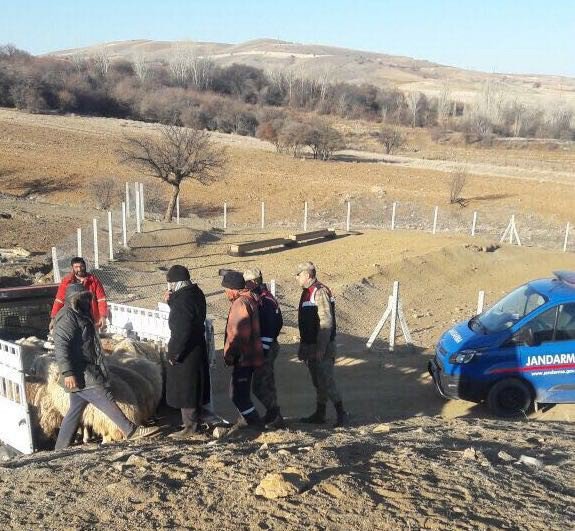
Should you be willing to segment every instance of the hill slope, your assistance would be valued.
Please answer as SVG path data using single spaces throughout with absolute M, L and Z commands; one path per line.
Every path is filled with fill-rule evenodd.
M 437 64 L 429 61 L 400 56 L 312 44 L 305 44 L 266 39 L 259 39 L 237 44 L 137 40 L 112 42 L 90 47 L 55 51 L 48 55 L 61 56 L 93 56 L 104 48 L 111 58 L 132 58 L 140 56 L 149 61 L 168 59 L 176 50 L 184 48 L 200 56 L 209 56 L 220 65 L 238 63 L 245 64 L 268 70 L 292 71 L 301 76 L 315 78 L 325 76 L 334 81 L 342 81 L 359 84 L 369 83 L 382 87 L 396 86 L 407 91 L 420 91 L 429 95 L 436 95 L 448 85 L 453 97 L 465 101 L 473 99 L 486 81 L 498 81 L 507 97 L 541 103 L 556 101 L 575 104 L 575 79 L 566 77 L 537 75 L 514 75 L 473 71 Z

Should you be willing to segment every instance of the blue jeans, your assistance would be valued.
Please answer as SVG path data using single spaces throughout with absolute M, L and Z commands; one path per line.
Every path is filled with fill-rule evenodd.
M 115 402 L 110 391 L 101 387 L 94 387 L 70 393 L 70 407 L 62 422 L 56 443 L 55 448 L 57 450 L 70 446 L 77 430 L 84 410 L 89 403 L 98 409 L 117 425 L 120 430 L 127 436 L 133 432 L 136 426 L 130 421 L 126 417 Z

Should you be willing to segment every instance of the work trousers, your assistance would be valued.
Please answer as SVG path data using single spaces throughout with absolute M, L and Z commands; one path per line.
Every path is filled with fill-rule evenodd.
M 267 411 L 277 408 L 277 393 L 274 372 L 274 364 L 279 352 L 279 345 L 276 341 L 271 344 L 269 349 L 264 350 L 265 361 L 263 365 L 254 369 L 253 380 L 253 392 L 256 397 L 265 407 Z
M 70 407 L 63 420 L 56 443 L 55 449 L 58 450 L 70 446 L 77 430 L 84 410 L 90 403 L 98 409 L 117 425 L 120 430 L 127 436 L 135 430 L 136 426 L 130 421 L 126 417 L 114 400 L 110 391 L 102 387 L 95 387 L 69 393 L 70 399 Z
M 312 359 L 308 359 L 306 362 L 314 386 L 316 390 L 317 399 L 317 403 L 323 405 L 327 404 L 328 398 L 332 403 L 337 404 L 342 400 L 336 385 L 334 377 L 334 369 L 335 359 L 331 356 L 327 356 L 320 360 Z
M 245 418 L 256 410 L 252 401 L 251 396 L 252 381 L 254 372 L 254 367 L 241 367 L 235 366 L 233 369 L 230 385 L 230 396 L 234 404 L 240 413 Z

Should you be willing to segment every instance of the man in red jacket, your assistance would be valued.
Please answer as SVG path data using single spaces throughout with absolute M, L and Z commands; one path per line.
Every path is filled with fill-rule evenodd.
M 104 327 L 108 311 L 105 292 L 101 282 L 94 274 L 87 273 L 85 260 L 80 257 L 76 257 L 71 260 L 71 272 L 63 278 L 57 292 L 51 313 L 50 330 L 52 330 L 54 325 L 54 320 L 59 311 L 63 308 L 64 304 L 67 287 L 71 284 L 78 283 L 82 284 L 85 290 L 92 293 L 91 309 L 91 313 L 96 329 L 100 329 Z

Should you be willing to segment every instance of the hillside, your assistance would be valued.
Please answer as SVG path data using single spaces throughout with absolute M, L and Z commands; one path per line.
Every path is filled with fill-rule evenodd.
M 527 102 L 542 104 L 559 101 L 575 105 L 575 79 L 561 76 L 547 76 L 528 73 L 522 75 L 473 71 L 434 63 L 420 59 L 313 44 L 294 43 L 269 39 L 260 39 L 237 44 L 158 41 L 142 40 L 111 42 L 84 48 L 55 51 L 47 55 L 60 56 L 95 56 L 104 48 L 111 58 L 129 58 L 141 57 L 149 61 L 166 60 L 179 49 L 185 48 L 200 56 L 210 56 L 217 64 L 226 65 L 241 63 L 268 70 L 292 71 L 300 76 L 315 78 L 326 76 L 333 81 L 343 81 L 357 84 L 368 83 L 381 87 L 395 86 L 407 91 L 420 91 L 427 95 L 438 95 L 447 85 L 453 98 L 466 102 L 472 101 L 486 81 L 498 81 L 509 100 L 516 99 Z

